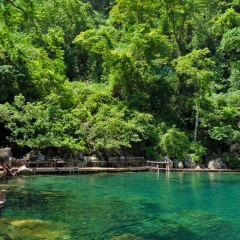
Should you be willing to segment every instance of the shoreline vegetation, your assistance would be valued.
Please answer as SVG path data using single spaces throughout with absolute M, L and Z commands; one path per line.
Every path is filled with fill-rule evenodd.
M 44 167 L 46 168 L 30 168 L 33 172 L 29 174 L 30 173 L 18 173 L 18 168 L 13 168 L 14 172 L 19 174 L 16 175 L 19 176 L 26 175 L 51 174 L 58 174 L 62 175 L 71 174 L 86 174 L 109 173 L 113 173 L 134 172 L 147 172 L 151 171 L 160 172 L 165 172 L 168 174 L 171 172 L 183 172 L 188 173 L 192 172 L 199 173 L 240 173 L 240 170 L 226 169 L 191 169 L 187 168 L 181 169 L 172 168 L 168 171 L 167 172 L 165 168 L 161 168 L 146 166 L 144 167 L 133 167 L 115 168 L 93 167 L 78 168 L 78 167 L 73 168 L 69 167 L 70 168 L 64 168 L 64 167 L 56 169 L 50 168 Z M 0 169 L 0 179 L 6 177 L 7 175 L 7 171 L 3 170 Z
M 0 158 L 2 165 L 0 168 L 0 178 L 7 176 L 27 175 L 42 174 L 76 174 L 99 173 L 134 172 L 147 171 L 168 172 L 166 173 L 173 172 L 240 172 L 240 170 L 228 169 L 225 164 L 223 169 L 220 164 L 217 161 L 215 168 L 202 168 L 198 165 L 197 165 L 188 158 L 184 163 L 171 161 L 168 157 L 165 157 L 159 161 L 148 161 L 141 157 L 113 157 L 108 160 L 111 162 L 97 160 L 97 158 L 85 158 L 85 162 L 78 163 L 69 161 L 63 161 L 62 159 L 54 158 L 46 159 L 42 154 L 34 155 L 32 154 L 36 152 L 31 151 L 26 158 L 19 160 L 12 158 L 11 148 L 0 149 Z M 169 167 L 168 171 L 167 165 Z
M 197 165 L 188 155 L 183 162 L 173 161 L 166 156 L 158 160 L 152 161 L 147 160 L 143 157 L 130 157 L 126 156 L 116 157 L 110 157 L 106 160 L 100 160 L 96 157 L 85 157 L 80 160 L 71 158 L 63 159 L 55 157 L 48 158 L 38 151 L 31 151 L 20 159 L 13 158 L 12 153 L 10 148 L 2 148 L 0 151 L 0 160 L 1 164 L 0 169 L 1 177 L 8 176 L 26 175 L 43 174 L 81 174 L 85 173 L 118 172 L 136 172 L 145 171 L 188 172 L 240 172 L 240 170 L 232 169 L 228 168 L 219 156 L 215 156 L 215 158 L 210 160 L 205 164 Z
M 97 5 L 95 0 L 43 1 L 32 1 L 20 0 L 15 3 L 3 0 L 0 9 L 0 148 L 9 146 L 15 159 L 19 161 L 31 152 L 39 152 L 31 155 L 33 161 L 36 156 L 40 162 L 42 157 L 60 159 L 72 166 L 83 167 L 90 158 L 95 158 L 104 165 L 109 165 L 112 158 L 126 158 L 141 157 L 148 160 L 159 160 L 167 156 L 175 168 L 240 169 L 240 90 L 239 72 L 240 66 L 239 54 L 240 50 L 240 9 L 238 0 L 218 0 L 213 3 L 199 0 L 194 1 L 144 0 L 135 1 L 117 0 L 98 0 Z M 116 162 L 114 167 L 121 167 L 122 161 Z M 131 162 L 131 166 L 135 168 L 137 163 Z

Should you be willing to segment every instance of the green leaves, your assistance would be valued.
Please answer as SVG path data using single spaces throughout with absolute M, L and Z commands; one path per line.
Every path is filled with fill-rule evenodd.
M 225 140 L 234 139 L 234 131 L 229 124 L 228 126 L 216 127 L 215 127 L 209 132 L 211 137 L 217 140 Z
M 204 131 L 208 130 L 207 131 L 211 138 L 216 140 L 227 145 L 227 146 L 231 148 L 232 142 L 239 140 L 240 134 L 240 129 L 239 120 L 240 116 L 239 105 L 239 93 L 238 91 L 234 93 L 230 92 L 227 94 L 220 94 L 211 96 L 213 107 L 211 112 L 202 112 L 202 118 L 201 120 Z
M 131 148 L 133 143 L 139 142 L 143 139 L 148 139 L 152 130 L 151 126 L 152 116 L 149 114 L 145 114 L 129 110 L 121 104 L 116 101 L 102 85 L 89 86 L 81 84 L 72 83 L 73 103 L 65 109 L 61 106 L 66 106 L 66 104 L 59 104 L 63 101 L 53 94 L 48 96 L 45 100 L 32 103 L 25 102 L 25 98 L 21 95 L 16 97 L 12 105 L 8 104 L 0 105 L 0 108 L 3 114 L 0 119 L 0 122 L 5 123 L 5 127 L 11 131 L 10 141 L 16 143 L 20 146 L 29 146 L 27 147 L 42 149 L 50 147 L 64 148 L 73 151 L 80 151 L 84 152 L 93 151 L 99 149 L 119 149 L 123 147 Z M 66 87 L 71 89 L 71 85 Z
M 229 79 L 231 83 L 231 86 L 233 90 L 239 90 L 240 88 L 239 78 L 240 76 L 240 62 L 239 58 L 240 48 L 240 27 L 237 27 L 227 31 L 223 36 L 221 43 L 218 50 L 225 56 L 226 65 L 227 63 L 229 66 L 229 75 L 230 75 Z
M 85 142 L 81 139 L 84 133 L 82 124 L 79 120 L 80 116 L 61 109 L 60 106 L 53 103 L 44 104 L 43 102 L 31 103 L 25 103 L 24 98 L 22 95 L 16 97 L 13 105 L 6 104 L 1 106 L 4 110 L 5 114 L 2 121 L 6 122 L 6 128 L 12 131 L 11 132 L 10 141 L 16 142 L 20 146 L 28 146 L 28 147 L 41 149 L 53 146 L 60 148 L 66 148 L 76 150 L 86 151 Z
M 227 31 L 223 36 L 223 38 L 220 45 L 219 50 L 224 53 L 229 54 L 229 57 L 234 59 L 235 60 L 239 59 L 240 45 L 240 27 L 237 27 Z M 239 19 L 239 23 L 240 25 L 240 21 Z
M 183 161 L 186 156 L 186 155 L 188 152 L 189 146 L 189 142 L 187 137 L 184 132 L 180 132 L 179 130 L 175 128 L 172 128 L 168 130 L 167 131 L 162 137 L 161 140 L 160 145 L 162 149 L 163 154 L 167 155 L 168 156 L 172 159 L 176 159 L 179 161 Z
M 141 0 L 137 1 L 125 0 L 117 0 L 115 6 L 111 9 L 110 14 L 110 19 L 115 23 L 127 28 L 130 25 L 146 23 L 150 23 L 157 19 L 157 15 L 157 10 L 156 10 L 159 4 L 158 1 L 154 0 Z
M 194 155 L 194 159 L 199 160 L 204 152 L 199 144 L 208 136 L 220 143 L 226 143 L 226 139 L 238 139 L 239 123 L 239 71 L 240 67 L 239 54 L 239 1 L 217 1 L 213 2 L 198 0 L 129 1 L 131 0 L 101 1 L 56 0 L 36 1 L 20 0 L 16 2 L 10 1 L 2 1 L 0 16 L 0 89 L 1 130 L 5 125 L 10 140 L 22 146 L 43 148 L 53 146 L 60 148 L 67 148 L 73 151 L 93 151 L 97 149 L 112 149 L 131 148 L 136 154 L 141 147 L 141 154 L 154 158 L 164 153 L 181 159 L 186 152 Z M 194 130 L 194 141 L 199 131 L 198 138 L 193 145 L 187 146 L 190 140 L 186 139 L 186 133 Z M 181 131 L 176 128 L 161 132 L 158 126 L 175 124 Z M 103 11 L 93 11 L 91 4 L 95 8 Z

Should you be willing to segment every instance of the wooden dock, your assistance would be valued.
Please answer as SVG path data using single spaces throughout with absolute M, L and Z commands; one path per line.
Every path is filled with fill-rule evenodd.
M 102 167 L 82 167 L 84 168 L 76 167 L 54 167 L 56 168 L 48 167 L 40 167 L 30 168 L 33 172 L 33 174 L 78 174 L 99 173 L 107 173 L 128 172 L 142 172 L 153 171 L 166 172 L 166 168 L 159 168 L 151 166 L 145 166 L 141 167 L 124 167 L 120 168 Z M 209 169 L 192 169 L 186 168 L 182 169 L 174 168 L 170 168 L 170 172 L 227 172 L 225 173 L 232 172 L 240 172 L 240 170 L 224 169 L 217 169 L 213 170 Z M 18 169 L 19 168 L 13 167 L 14 172 L 17 173 Z M 2 175 L 2 176 L 6 176 L 6 170 Z
M 33 172 L 33 174 L 75 174 L 90 173 L 113 172 L 136 172 L 149 171 L 149 167 L 145 166 L 147 167 L 130 167 L 118 168 L 114 168 L 94 167 L 87 167 L 83 168 L 77 167 L 59 167 L 53 168 L 49 167 L 45 167 L 39 168 L 41 167 L 35 168 L 30 168 Z M 18 170 L 18 168 L 13 168 L 16 173 Z
M 170 168 L 170 172 L 227 172 L 225 173 L 232 172 L 240 172 L 240 169 L 236 170 L 230 169 L 207 169 L 209 168 L 201 169 L 195 169 L 185 168 L 181 169 L 177 168 Z M 157 167 L 149 167 L 149 170 L 152 171 L 158 171 Z M 166 172 L 166 168 L 159 168 L 160 173 L 161 172 L 165 172 L 164 171 Z

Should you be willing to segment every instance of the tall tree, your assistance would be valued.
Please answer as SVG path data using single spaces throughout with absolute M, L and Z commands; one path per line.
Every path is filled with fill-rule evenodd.
M 204 49 L 202 50 L 194 50 L 190 53 L 173 61 L 173 66 L 174 64 L 176 72 L 178 75 L 178 83 L 177 83 L 180 94 L 186 94 L 186 101 L 193 101 L 195 109 L 195 114 L 194 135 L 193 140 L 196 141 L 197 139 L 197 133 L 199 121 L 199 113 L 201 105 L 201 100 L 206 96 L 204 95 L 209 94 L 210 90 L 210 83 L 212 74 L 211 67 L 213 66 L 213 62 L 205 56 L 210 53 L 208 49 Z

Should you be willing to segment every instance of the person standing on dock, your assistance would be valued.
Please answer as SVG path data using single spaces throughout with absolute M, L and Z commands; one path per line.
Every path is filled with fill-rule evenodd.
M 165 159 L 166 171 L 169 172 L 170 170 L 170 166 L 169 168 L 170 163 L 168 158 L 166 156 Z

